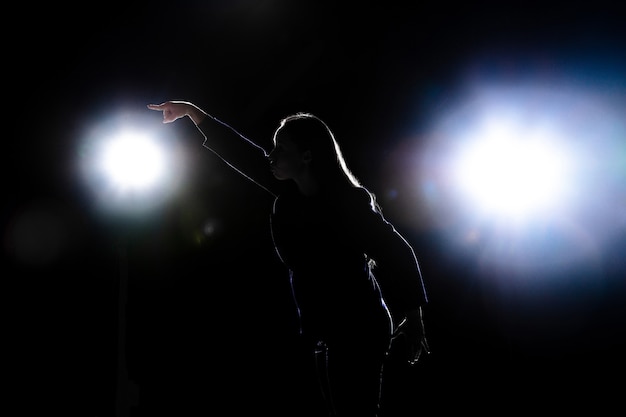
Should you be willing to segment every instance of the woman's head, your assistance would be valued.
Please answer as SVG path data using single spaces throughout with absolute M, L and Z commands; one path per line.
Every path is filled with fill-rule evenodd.
M 274 175 L 280 179 L 296 179 L 297 175 L 307 170 L 322 186 L 345 184 L 345 181 L 354 186 L 360 186 L 358 181 L 347 167 L 339 146 L 332 132 L 325 122 L 313 114 L 307 113 L 296 113 L 282 119 L 274 134 L 273 139 L 274 148 L 270 154 Z

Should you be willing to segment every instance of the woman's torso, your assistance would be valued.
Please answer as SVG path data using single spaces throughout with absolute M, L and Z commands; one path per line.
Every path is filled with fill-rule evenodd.
M 346 335 L 346 327 L 358 334 L 369 333 L 376 327 L 388 333 L 389 315 L 383 303 L 378 285 L 372 277 L 365 251 L 366 244 L 363 240 L 364 233 L 357 233 L 356 228 L 368 227 L 359 220 L 357 205 L 369 205 L 364 189 L 351 188 L 340 196 L 326 197 L 306 197 L 294 192 L 279 197 L 275 203 L 275 209 L 272 215 L 272 232 L 277 252 L 290 270 L 294 297 L 300 312 L 302 330 L 323 338 L 335 334 Z M 359 208 L 369 210 L 369 206 Z

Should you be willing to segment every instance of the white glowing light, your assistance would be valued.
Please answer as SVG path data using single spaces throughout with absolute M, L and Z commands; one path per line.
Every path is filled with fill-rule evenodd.
M 486 214 L 519 219 L 552 208 L 561 198 L 563 181 L 566 176 L 568 163 L 565 151 L 558 149 L 552 137 L 546 132 L 539 132 L 501 120 L 490 120 L 481 128 L 477 128 L 462 149 L 454 166 L 456 179 L 460 190 L 474 202 Z
M 623 99 L 599 89 L 595 90 L 567 83 L 485 83 L 472 84 L 461 99 L 438 117 L 428 140 L 421 144 L 421 184 L 429 184 L 428 192 L 423 196 L 436 223 L 459 249 L 479 252 L 482 264 L 521 271 L 555 272 L 563 265 L 572 266 L 584 260 L 594 262 L 602 248 L 625 231 L 624 203 L 626 194 L 626 149 Z
M 81 143 L 79 158 L 81 177 L 93 195 L 89 197 L 96 205 L 97 209 L 109 213 L 117 213 L 142 215 L 153 211 L 167 201 L 177 189 L 177 185 L 182 178 L 184 163 L 179 159 L 182 155 L 176 147 L 176 141 L 172 138 L 166 138 L 152 125 L 163 126 L 153 120 L 143 121 L 143 116 L 123 113 L 118 116 L 107 119 L 93 126 L 85 135 Z
M 161 149 L 154 143 L 147 138 L 127 131 L 107 144 L 103 157 L 103 168 L 115 184 L 122 189 L 145 189 L 155 185 L 163 177 L 164 157 Z

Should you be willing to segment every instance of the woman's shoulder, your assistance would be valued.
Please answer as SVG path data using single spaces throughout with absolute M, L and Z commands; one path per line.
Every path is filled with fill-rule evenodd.
M 357 187 L 349 187 L 344 190 L 340 193 L 341 196 L 347 199 L 353 200 L 355 202 L 369 202 L 371 198 L 371 193 L 365 188 L 361 186 Z
M 328 204 L 333 202 L 343 204 L 371 205 L 373 198 L 372 194 L 365 188 L 361 186 L 357 187 L 351 187 L 340 188 L 333 190 L 328 190 L 313 197 L 306 197 L 296 190 L 292 189 L 279 194 L 274 201 L 277 203 L 283 204 L 296 203 L 302 203 L 308 200 L 314 201 L 326 201 Z
M 350 187 L 344 190 L 337 194 L 336 198 L 337 202 L 344 205 L 348 208 L 356 209 L 357 208 L 366 209 L 369 211 L 374 208 L 373 204 L 374 200 L 373 196 L 370 191 L 365 188 L 361 186 L 359 187 Z

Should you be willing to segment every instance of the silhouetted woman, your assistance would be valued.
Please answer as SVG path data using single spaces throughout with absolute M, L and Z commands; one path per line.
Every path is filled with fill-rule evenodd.
M 158 105 L 150 104 L 149 109 L 162 111 L 164 124 L 188 116 L 204 136 L 204 146 L 216 154 L 228 164 L 274 196 L 273 208 L 270 216 L 272 237 L 278 254 L 288 271 L 300 321 L 300 332 L 315 355 L 321 388 L 329 408 L 329 416 L 375 417 L 379 410 L 383 365 L 392 340 L 400 334 L 405 335 L 409 348 L 409 363 L 415 363 L 428 348 L 423 326 L 422 307 L 427 301 L 422 275 L 412 247 L 382 215 L 371 193 L 361 185 L 348 168 L 332 132 L 320 118 L 308 113 L 293 114 L 281 120 L 273 136 L 273 149 L 268 152 L 227 125 L 190 102 L 170 101 Z

